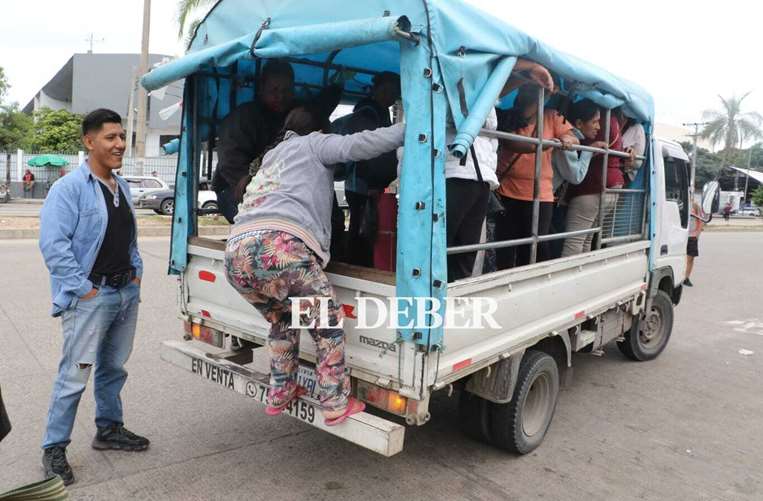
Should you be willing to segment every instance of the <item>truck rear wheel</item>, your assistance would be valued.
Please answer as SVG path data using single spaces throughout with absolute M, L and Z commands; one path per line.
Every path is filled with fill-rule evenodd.
M 674 314 L 672 300 L 666 292 L 659 290 L 652 300 L 650 309 L 638 322 L 634 322 L 633 326 L 624 336 L 624 340 L 617 343 L 619 349 L 627 357 L 635 361 L 645 361 L 655 359 L 666 347 L 672 332 Z
M 467 436 L 472 439 L 486 443 L 490 443 L 490 407 L 494 404 L 464 389 L 461 393 L 459 403 L 459 425 L 462 432 Z
M 492 443 L 498 447 L 521 454 L 527 454 L 539 446 L 542 442 L 549 427 L 555 411 L 559 389 L 559 370 L 553 357 L 541 351 L 529 350 L 522 359 L 512 400 L 504 404 L 491 404 L 491 429 Z

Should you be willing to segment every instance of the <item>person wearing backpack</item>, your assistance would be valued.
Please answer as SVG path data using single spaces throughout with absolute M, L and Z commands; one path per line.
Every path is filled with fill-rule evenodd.
M 345 180 L 345 193 L 350 213 L 350 218 L 346 257 L 350 264 L 369 267 L 373 267 L 373 246 L 375 238 L 377 196 L 397 177 L 397 157 L 393 151 L 370 160 L 357 162 L 349 162 L 341 167 Z M 401 96 L 400 76 L 391 72 L 381 72 L 374 77 L 370 94 L 356 104 L 352 114 L 333 121 L 331 129 L 333 133 L 344 135 L 391 126 L 389 109 Z

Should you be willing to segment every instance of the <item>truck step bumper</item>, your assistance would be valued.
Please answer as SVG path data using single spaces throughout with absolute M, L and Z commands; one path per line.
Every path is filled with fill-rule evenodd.
M 270 376 L 230 362 L 224 359 L 218 359 L 189 342 L 179 341 L 164 341 L 161 352 L 161 358 L 165 361 L 184 369 L 213 384 L 217 384 L 247 397 L 257 403 L 265 405 Z M 403 449 L 405 427 L 398 424 L 364 412 L 349 417 L 343 424 L 331 427 L 325 425 L 318 400 L 308 397 L 302 397 L 285 410 L 283 414 L 288 415 L 331 434 L 388 457 L 396 454 Z

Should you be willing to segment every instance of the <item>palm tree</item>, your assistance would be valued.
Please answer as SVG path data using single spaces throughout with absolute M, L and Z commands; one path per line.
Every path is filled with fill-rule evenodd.
M 185 28 L 191 14 L 198 8 L 210 5 L 214 3 L 214 0 L 180 0 L 178 7 L 178 17 L 177 19 L 179 28 L 178 37 L 182 38 L 185 32 Z M 186 40 L 187 44 L 191 42 L 190 41 L 196 28 L 201 21 L 199 19 L 195 19 L 190 24 Z
M 728 99 L 719 96 L 723 106 L 723 110 L 708 110 L 703 113 L 703 118 L 707 123 L 701 134 L 702 138 L 709 139 L 713 147 L 722 143 L 724 153 L 736 148 L 741 149 L 745 141 L 749 139 L 758 139 L 763 137 L 761 129 L 763 125 L 763 116 L 756 112 L 742 112 L 742 102 L 749 96 L 749 92 L 740 97 L 734 96 Z
M 735 148 L 742 149 L 745 141 L 749 139 L 760 139 L 763 135 L 761 128 L 763 124 L 763 116 L 757 112 L 742 112 L 742 102 L 749 96 L 750 91 L 740 97 L 734 96 L 728 100 L 719 95 L 724 110 L 706 110 L 703 114 L 703 119 L 708 122 L 701 134 L 702 138 L 709 139 L 713 147 L 721 143 L 723 144 L 720 168 L 722 172 L 725 167 L 730 154 Z M 734 171 L 734 182 L 735 190 L 738 190 L 739 180 L 739 172 Z

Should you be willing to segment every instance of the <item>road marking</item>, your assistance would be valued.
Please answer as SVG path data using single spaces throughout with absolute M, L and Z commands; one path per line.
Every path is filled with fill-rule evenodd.
M 725 324 L 731 326 L 735 326 L 733 330 L 736 332 L 761 336 L 763 336 L 763 323 L 757 318 L 751 319 L 726 321 Z

